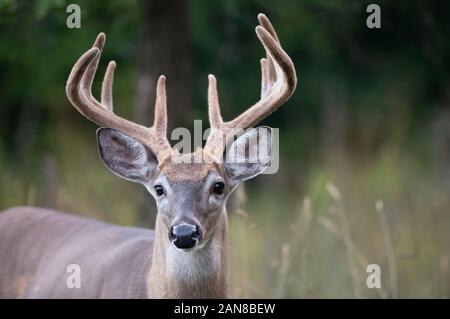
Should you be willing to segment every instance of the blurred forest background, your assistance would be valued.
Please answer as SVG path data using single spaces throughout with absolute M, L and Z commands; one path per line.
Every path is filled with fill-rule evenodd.
M 254 32 L 259 11 L 266 13 L 277 30 L 283 46 L 295 63 L 299 79 L 298 90 L 288 102 L 262 124 L 280 128 L 280 171 L 275 175 L 263 175 L 240 188 L 230 208 L 231 291 L 233 297 L 342 298 L 449 297 L 450 293 L 450 55 L 450 5 L 435 1 L 375 1 L 381 8 L 381 29 L 367 29 L 366 22 L 368 1 L 303 0 L 299 1 L 232 0 L 226 1 L 191 0 L 177 1 L 151 0 L 75 1 L 81 8 L 81 29 L 68 29 L 66 7 L 73 1 L 57 0 L 0 0 L 0 209 L 18 205 L 35 205 L 49 207 L 125 225 L 153 227 L 155 215 L 154 202 L 139 185 L 118 180 L 99 161 L 95 136 L 96 126 L 82 117 L 67 101 L 64 86 L 72 65 L 91 45 L 99 32 L 106 32 L 107 40 L 99 71 L 101 75 L 108 61 L 114 59 L 118 64 L 114 87 L 114 101 L 116 113 L 144 124 L 151 123 L 156 77 L 163 72 L 168 78 L 169 125 L 192 128 L 194 119 L 207 119 L 206 98 L 208 73 L 216 74 L 225 119 L 237 115 L 259 98 L 260 82 L 259 60 L 264 52 Z M 382 289 L 370 289 L 366 286 L 367 264 L 380 264 Z M 93 94 L 99 95 L 100 74 Z

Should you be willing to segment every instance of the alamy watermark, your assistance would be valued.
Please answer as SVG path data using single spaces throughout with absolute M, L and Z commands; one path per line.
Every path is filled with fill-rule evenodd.
M 377 4 L 369 4 L 366 8 L 366 13 L 370 13 L 366 20 L 366 24 L 369 29 L 380 29 L 381 27 L 381 9 L 379 5 Z
M 66 13 L 69 13 L 66 20 L 66 24 L 67 28 L 72 29 L 77 28 L 77 29 L 81 28 L 81 9 L 79 5 L 77 4 L 69 4 L 66 8 Z
M 81 288 L 81 267 L 77 264 L 69 264 L 66 268 L 66 272 L 69 274 L 66 279 L 66 286 L 70 289 L 72 289 L 77 288 L 77 289 Z
M 370 275 L 368 275 L 366 280 L 366 284 L 369 289 L 372 289 L 377 288 L 377 289 L 381 288 L 381 269 L 379 265 L 375 264 L 369 264 L 366 269 L 366 272 Z
M 203 131 L 202 120 L 195 120 L 194 125 L 193 134 L 189 129 L 182 127 L 177 128 L 172 131 L 168 139 L 174 143 L 173 148 L 183 154 L 190 154 L 193 156 L 173 157 L 173 162 L 186 163 L 207 163 L 213 161 L 218 162 L 252 164 L 257 163 L 269 165 L 263 174 L 275 174 L 279 168 L 279 128 L 260 127 L 247 129 L 231 129 L 225 130 L 221 140 L 217 141 L 219 145 L 225 145 L 223 156 L 218 158 L 212 158 L 208 157 L 202 152 L 196 152 L 197 149 L 201 148 L 211 133 L 211 128 Z

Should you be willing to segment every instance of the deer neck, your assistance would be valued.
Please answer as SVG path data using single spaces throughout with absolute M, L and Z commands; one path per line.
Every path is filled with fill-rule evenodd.
M 168 240 L 168 230 L 158 215 L 156 220 L 155 231 L 155 238 L 151 265 L 147 282 L 147 293 L 149 298 L 227 298 L 228 282 L 227 233 L 227 217 L 225 208 L 221 214 L 221 220 L 214 232 L 213 237 L 194 250 L 185 252 L 174 247 Z

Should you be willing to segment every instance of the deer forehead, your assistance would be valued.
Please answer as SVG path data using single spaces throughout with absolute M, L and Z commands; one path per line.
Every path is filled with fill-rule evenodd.
M 203 163 L 168 163 L 161 168 L 161 173 L 166 177 L 169 182 L 189 182 L 203 184 L 207 181 L 208 177 L 212 175 L 221 176 L 220 171 L 217 165 L 213 164 Z
M 196 151 L 198 152 L 187 154 L 173 154 L 170 159 L 162 163 L 160 167 L 160 171 L 167 178 L 169 182 L 178 182 L 182 181 L 202 183 L 203 184 L 207 179 L 209 175 L 223 176 L 221 165 L 216 162 L 201 150 Z M 198 159 L 204 159 L 204 161 L 198 161 Z

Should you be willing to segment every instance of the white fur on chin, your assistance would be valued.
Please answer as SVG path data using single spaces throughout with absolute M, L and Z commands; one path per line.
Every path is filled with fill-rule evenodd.
M 166 252 L 166 257 L 168 269 L 175 280 L 191 284 L 194 284 L 201 280 L 202 281 L 215 275 L 219 268 L 219 264 L 220 256 L 219 247 L 211 241 L 204 243 L 199 246 L 189 250 L 182 250 L 177 248 L 171 243 Z

